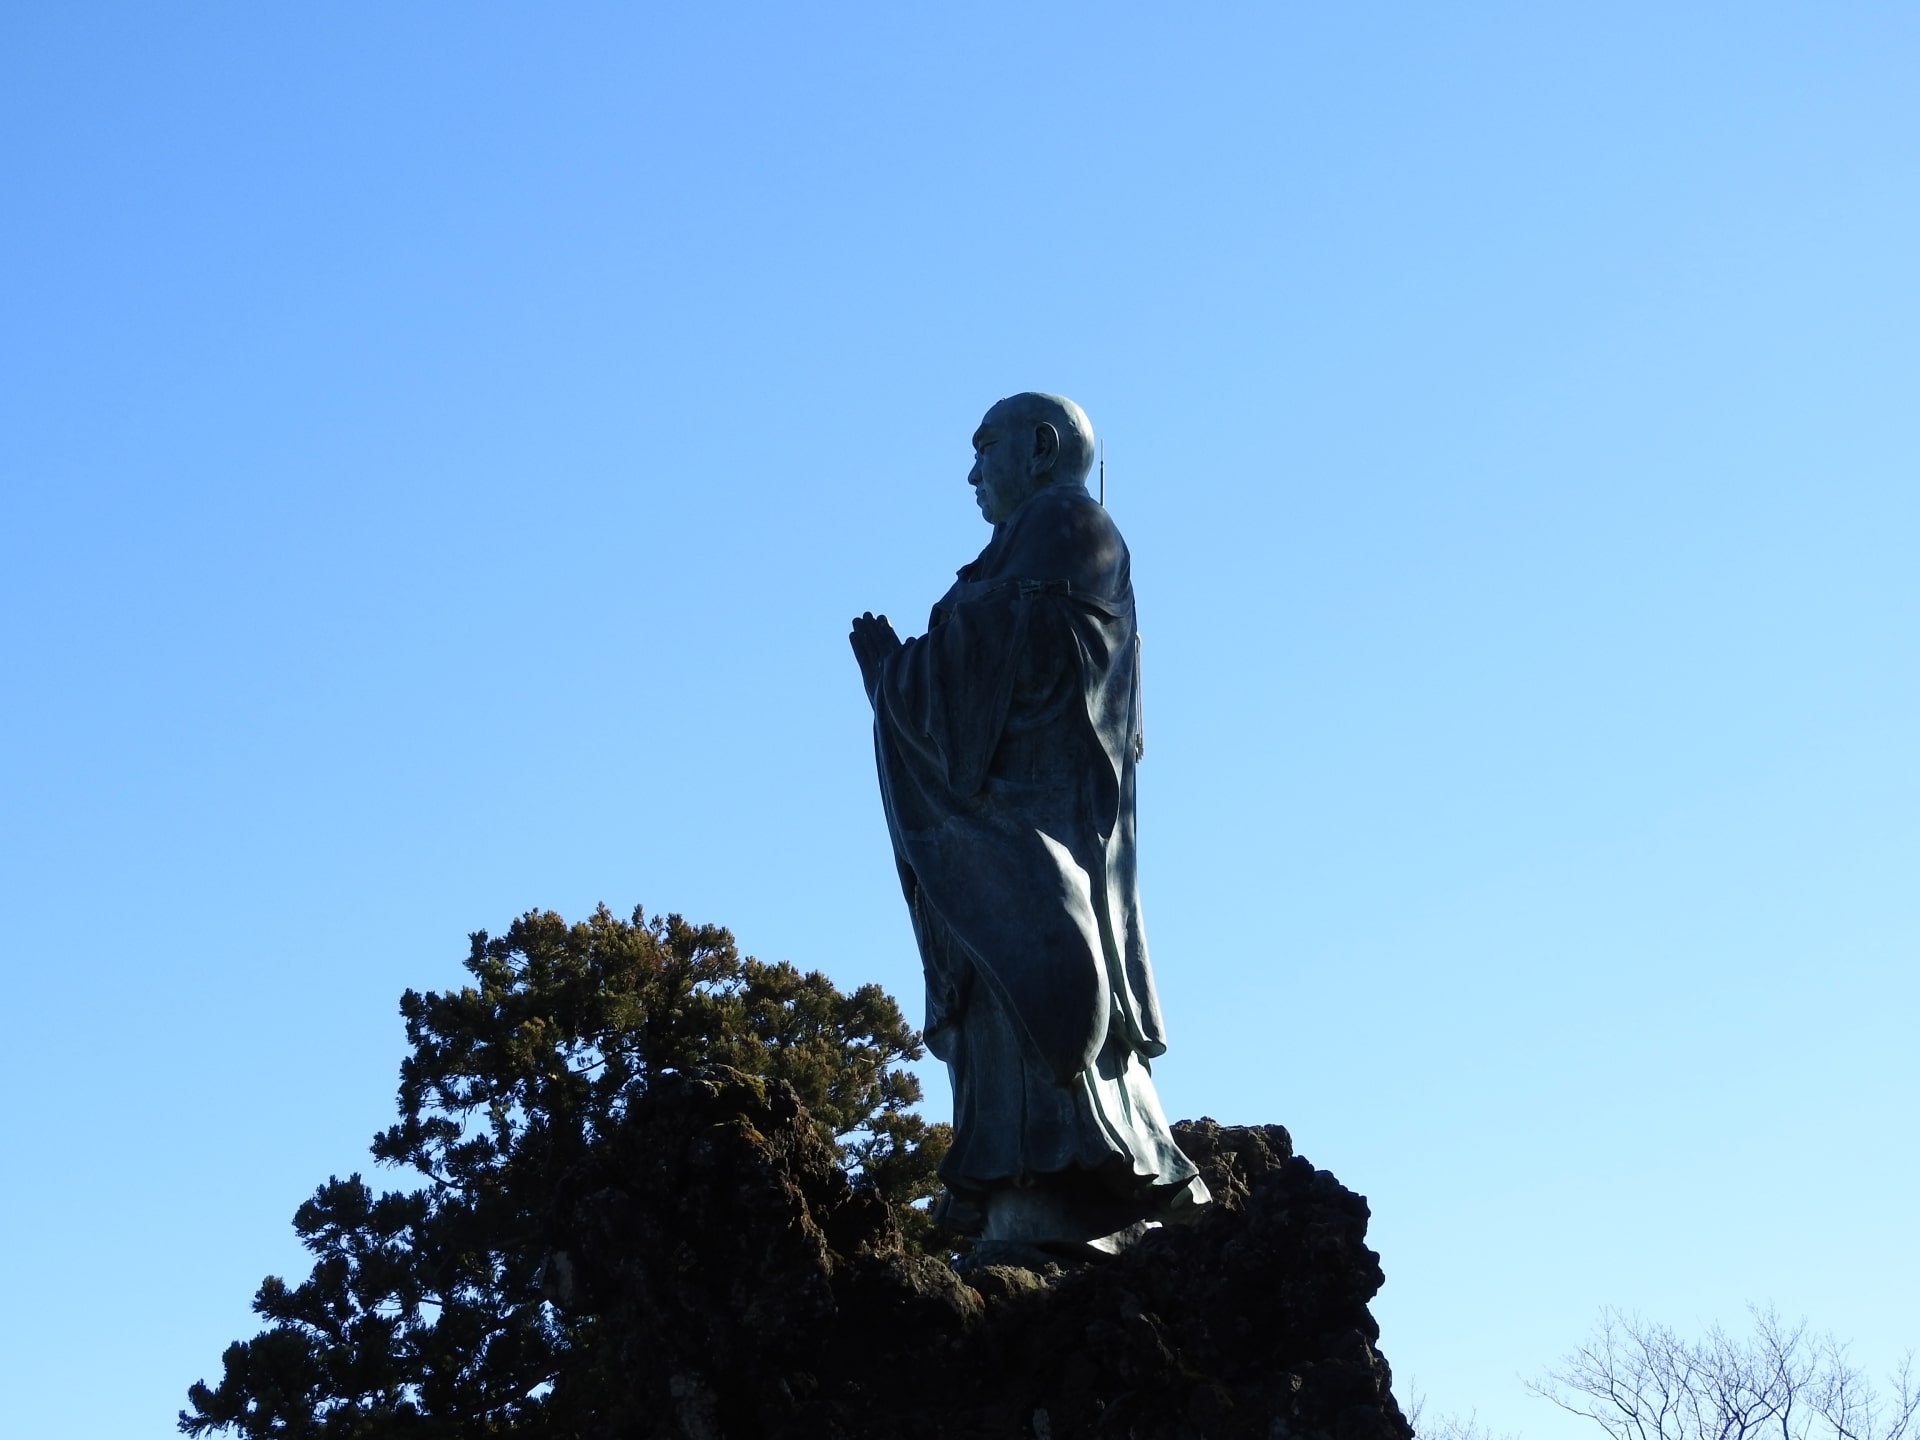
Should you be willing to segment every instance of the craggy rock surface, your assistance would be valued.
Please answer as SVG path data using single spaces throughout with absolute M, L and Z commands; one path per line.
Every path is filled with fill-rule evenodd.
M 572 1177 L 550 1220 L 549 1292 L 569 1314 L 591 1319 L 596 1386 L 626 1399 L 600 1416 L 604 1440 L 659 1436 L 701 1440 L 1045 1440 L 1098 1436 L 1154 1440 L 1410 1440 L 1366 1304 L 1383 1282 L 1378 1257 L 1365 1246 L 1367 1202 L 1295 1155 L 1284 1127 L 1224 1127 L 1206 1119 L 1174 1128 L 1219 1201 L 1198 1225 L 1157 1231 L 1114 1261 L 1059 1272 L 987 1266 L 962 1277 L 941 1261 L 907 1253 L 886 1203 L 846 1182 L 789 1088 L 717 1070 L 702 1078 L 662 1082 L 635 1105 L 605 1167 Z

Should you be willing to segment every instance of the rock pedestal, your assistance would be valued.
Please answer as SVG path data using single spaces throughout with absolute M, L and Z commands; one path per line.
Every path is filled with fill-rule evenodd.
M 621 1397 L 596 1420 L 605 1440 L 995 1440 L 1112 1437 L 1159 1440 L 1410 1440 L 1367 1305 L 1384 1280 L 1376 1255 L 1365 1246 L 1368 1203 L 1294 1154 L 1284 1127 L 1225 1127 L 1206 1119 L 1173 1127 L 1217 1200 L 1196 1225 L 1155 1230 L 1116 1258 L 1067 1270 L 983 1266 L 959 1275 L 943 1261 L 907 1251 L 895 1215 L 878 1195 L 849 1184 L 789 1088 L 719 1071 L 660 1083 L 635 1104 L 605 1161 L 565 1186 L 551 1221 L 548 1291 L 567 1312 L 588 1321 L 597 1393 Z

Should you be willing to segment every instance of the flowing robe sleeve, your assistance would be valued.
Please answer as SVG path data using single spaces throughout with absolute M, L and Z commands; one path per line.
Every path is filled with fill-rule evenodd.
M 937 607 L 926 635 L 907 641 L 886 665 L 875 703 L 880 724 L 911 759 L 939 777 L 945 792 L 960 801 L 979 792 L 1005 726 L 1021 657 L 1028 609 L 1003 587 L 996 593 Z

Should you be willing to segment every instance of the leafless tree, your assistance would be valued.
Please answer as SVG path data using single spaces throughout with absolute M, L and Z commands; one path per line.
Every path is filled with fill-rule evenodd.
M 1830 1336 L 1811 1336 L 1805 1323 L 1783 1323 L 1772 1309 L 1753 1309 L 1753 1335 L 1734 1338 L 1717 1326 L 1696 1342 L 1684 1339 L 1668 1328 L 1615 1310 L 1605 1310 L 1593 1336 L 1528 1388 L 1569 1412 L 1593 1420 L 1614 1440 L 1920 1440 L 1920 1392 L 1909 1353 L 1884 1392 L 1849 1361 L 1844 1347 Z
M 1480 1420 L 1476 1411 L 1463 1418 L 1451 1413 L 1429 1414 L 1425 1394 L 1415 1391 L 1407 1412 L 1407 1417 L 1418 1440 L 1520 1440 L 1519 1436 L 1511 1432 L 1496 1433 Z

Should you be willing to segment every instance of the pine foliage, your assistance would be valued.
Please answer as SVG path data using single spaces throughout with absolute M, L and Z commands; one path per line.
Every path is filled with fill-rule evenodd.
M 358 1174 L 328 1181 L 295 1213 L 294 1226 L 316 1263 L 298 1287 L 268 1277 L 253 1300 L 268 1329 L 227 1349 L 219 1385 L 194 1384 L 179 1428 L 190 1436 L 225 1430 L 250 1439 L 572 1435 L 592 1410 L 595 1323 L 546 1304 L 541 1285 L 550 1201 L 563 1178 L 609 1139 L 630 1101 L 658 1077 L 718 1065 L 791 1084 L 850 1172 L 899 1206 L 911 1236 L 930 1233 L 917 1203 L 935 1191 L 934 1171 L 949 1134 L 912 1113 L 921 1089 L 902 1063 L 923 1053 L 896 1002 L 875 984 L 842 993 L 822 974 L 740 956 L 729 931 L 669 916 L 617 918 L 603 906 L 583 923 L 530 911 L 498 937 L 475 933 L 466 965 L 473 982 L 457 991 L 404 994 L 401 1005 L 411 1052 L 401 1066 L 399 1121 L 374 1139 L 373 1155 L 416 1176 L 413 1186 L 377 1194 Z

